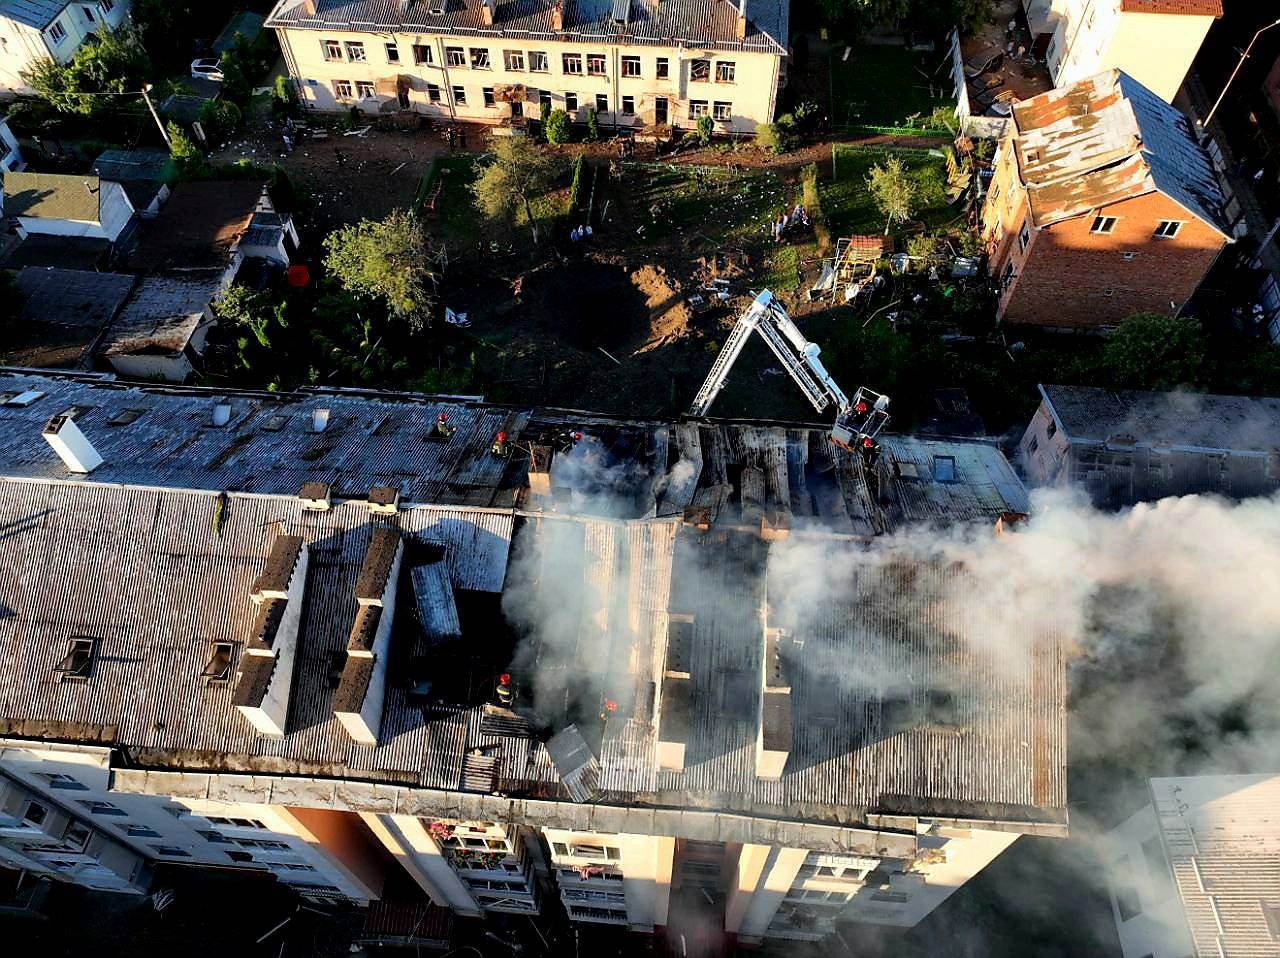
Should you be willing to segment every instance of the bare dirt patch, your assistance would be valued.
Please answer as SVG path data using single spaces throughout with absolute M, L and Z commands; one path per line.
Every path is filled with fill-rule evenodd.
M 690 332 L 691 311 L 684 300 L 679 281 L 669 278 L 661 266 L 646 264 L 632 273 L 630 278 L 632 283 L 644 297 L 649 316 L 647 341 L 632 351 L 632 355 L 638 355 L 661 347 L 688 336 Z

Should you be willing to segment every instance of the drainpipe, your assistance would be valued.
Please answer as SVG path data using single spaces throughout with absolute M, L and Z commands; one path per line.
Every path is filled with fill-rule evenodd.
M 443 45 L 443 37 L 437 34 L 437 51 L 444 81 L 444 88 L 442 92 L 446 95 L 445 100 L 448 106 L 451 120 L 456 121 L 457 117 L 453 99 L 453 94 L 446 56 Z
M 620 72 L 619 46 L 616 43 L 613 47 L 613 98 L 612 105 L 613 129 L 616 135 L 619 128 L 620 96 L 619 94 Z

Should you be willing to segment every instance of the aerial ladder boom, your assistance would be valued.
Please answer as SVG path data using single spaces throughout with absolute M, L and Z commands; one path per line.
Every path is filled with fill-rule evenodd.
M 759 333 L 771 350 L 817 411 L 821 413 L 832 403 L 838 410 L 832 431 L 832 440 L 845 448 L 852 448 L 858 440 L 865 449 L 873 448 L 875 437 L 888 421 L 888 397 L 861 387 L 851 401 L 820 361 L 820 346 L 807 340 L 769 290 L 763 290 L 739 318 L 707 376 L 690 409 L 690 416 L 704 417 L 727 381 L 729 373 L 753 331 Z

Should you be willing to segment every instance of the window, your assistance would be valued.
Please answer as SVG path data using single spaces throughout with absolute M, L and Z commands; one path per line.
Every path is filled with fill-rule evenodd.
M 231 672 L 232 644 L 228 642 L 215 642 L 212 646 L 210 659 L 202 671 L 202 676 L 208 684 L 226 683 L 229 679 Z
M 291 846 L 286 843 L 274 840 L 258 839 L 247 839 L 242 838 L 234 840 L 237 845 L 244 847 L 278 851 L 289 851 Z
M 104 14 L 109 13 L 114 9 L 114 0 L 100 0 L 98 6 Z
M 461 47 L 445 47 L 446 59 L 446 64 L 451 67 L 466 67 L 466 53 Z
M 1046 438 L 1051 440 L 1057 432 L 1057 424 L 1055 419 L 1050 418 L 1045 430 Z
M 571 75 L 581 75 L 583 71 L 581 54 L 562 54 L 562 65 L 563 73 Z
M 345 45 L 348 60 L 352 62 L 364 62 L 366 59 L 366 54 L 363 42 L 353 41 L 347 41 Z
M 190 853 L 181 847 L 168 845 L 159 845 L 153 844 L 151 846 L 157 854 L 170 857 L 191 857 Z
M 595 102 L 595 106 L 597 113 L 608 113 L 608 99 L 607 94 L 600 93 L 596 95 Z
M 92 834 L 92 829 L 77 821 L 73 821 L 68 826 L 62 838 L 62 847 L 81 851 L 85 849 Z
M 572 92 L 566 92 L 564 96 L 565 100 L 565 108 L 568 113 L 575 114 L 578 110 L 579 104 L 577 94 Z
M 55 22 L 49 27 L 49 35 L 55 43 L 60 43 L 66 36 L 66 31 L 60 22 Z
M 162 838 L 161 834 L 149 826 L 136 824 L 127 826 L 127 833 L 129 837 L 150 838 Z
M 325 61 L 337 61 L 342 59 L 341 46 L 340 41 L 327 39 L 321 41 Z
M 634 96 L 626 95 L 621 98 L 621 111 L 623 115 L 632 116 L 635 114 L 635 100 Z
M 540 107 L 550 110 L 552 107 L 552 94 L 546 90 L 541 90 L 539 93 L 539 97 Z
M 239 818 L 205 815 L 203 818 L 213 824 L 223 825 L 227 827 L 250 828 L 266 830 L 267 826 L 260 821 L 246 818 Z
M 565 843 L 557 842 L 553 842 L 552 845 L 553 853 L 557 855 L 564 856 L 568 856 L 568 848 Z
M 433 63 L 433 56 L 432 49 L 429 45 L 421 44 L 413 44 L 412 47 L 413 56 L 415 65 L 429 65 Z
M 1004 288 L 1009 286 L 1014 278 L 1014 265 L 1012 260 L 1007 261 L 1001 276 L 1001 281 Z
M 470 48 L 470 59 L 472 68 L 486 70 L 491 69 L 490 54 L 488 48 Z
M 428 97 L 429 103 L 439 103 L 441 99 L 441 91 L 438 85 L 429 83 L 427 86 Z
M 388 63 L 400 63 L 400 55 L 397 43 L 393 42 L 386 42 L 384 45 L 386 57 Z
M 641 65 L 639 56 L 623 56 L 621 59 L 621 75 L 624 77 L 641 77 Z
M 725 102 L 715 102 L 713 105 L 713 118 L 718 121 L 730 121 L 732 114 L 732 107 L 731 103 Z
M 72 680 L 81 681 L 87 680 L 91 672 L 94 652 L 96 643 L 94 639 L 85 637 L 72 637 L 68 652 L 53 668 L 60 681 Z
M 529 70 L 532 72 L 539 72 L 544 73 L 549 72 L 549 64 L 547 52 L 541 51 L 531 51 L 529 54 Z
M 1165 220 L 1158 223 L 1153 235 L 1157 238 L 1171 238 L 1177 235 L 1182 224 L 1180 221 L 1169 221 Z
M 38 827 L 47 819 L 49 809 L 37 802 L 29 801 L 23 815 L 23 822 Z
M 709 113 L 709 101 L 691 100 L 689 104 L 688 118 L 694 120 Z
M 96 19 L 91 6 L 83 6 L 82 11 L 87 23 L 96 23 Z
M 525 71 L 525 56 L 523 51 L 504 51 L 505 68 L 509 71 Z
M 1136 251 L 1123 251 L 1121 255 L 1124 261 L 1131 261 L 1137 258 L 1138 254 Z
M 97 815 L 104 815 L 121 817 L 128 816 L 126 811 L 108 802 L 97 800 L 81 800 L 79 803 L 91 813 Z
M 731 83 L 735 82 L 736 70 L 736 65 L 734 61 L 716 61 L 716 82 L 723 83 Z
M 872 899 L 876 901 L 895 903 L 904 903 L 910 901 L 910 895 L 904 892 L 888 890 L 878 890 L 871 895 Z
M 216 844 L 232 844 L 233 840 L 219 832 L 215 831 L 200 831 L 199 833 L 206 841 Z
M 47 782 L 49 787 L 53 789 L 84 790 L 88 790 L 88 787 L 72 776 L 60 773 L 43 774 L 42 776 Z
M 1141 914 L 1142 910 L 1140 902 L 1135 890 L 1130 880 L 1132 873 L 1132 866 L 1130 858 L 1126 856 L 1118 861 L 1115 866 L 1115 876 L 1113 885 L 1114 897 L 1121 921 L 1127 921 Z
M 335 98 L 341 100 L 350 100 L 352 97 L 352 86 L 350 81 L 342 80 L 336 80 L 333 84 Z
M 939 482 L 954 482 L 956 478 L 956 461 L 954 456 L 944 455 L 934 455 L 933 460 L 933 478 Z
M 604 76 L 606 73 L 606 57 L 602 54 L 587 54 L 587 74 L 597 76 Z
M 465 89 L 461 86 L 454 85 L 452 88 L 453 99 L 455 104 L 464 105 L 466 104 L 466 98 Z
M 669 79 L 669 59 L 666 57 L 659 57 L 656 61 L 656 77 L 659 79 Z
M 1027 445 L 1027 455 L 1034 455 L 1038 449 L 1038 438 L 1033 435 Z
M 1107 298 L 1113 298 L 1116 290 L 1112 287 L 1107 287 L 1102 290 L 1102 295 Z
M 357 98 L 363 100 L 375 97 L 375 91 L 374 84 L 370 81 L 356 81 L 356 90 Z
M 494 93 L 494 88 L 483 88 L 482 91 L 484 103 L 484 107 L 496 107 L 496 101 Z
M 317 871 L 316 867 L 309 864 L 293 862 L 268 862 L 268 868 L 290 871 L 298 871 L 313 872 Z
M 694 81 L 708 81 L 710 78 L 710 60 L 704 59 L 693 59 L 690 65 L 690 79 Z
M 1024 221 L 1019 233 L 1018 240 L 1019 251 L 1024 253 L 1028 245 L 1030 238 L 1029 223 Z
M 1091 227 L 1091 232 L 1097 234 L 1109 234 L 1113 232 L 1117 221 L 1116 217 L 1099 215 L 1095 217 Z

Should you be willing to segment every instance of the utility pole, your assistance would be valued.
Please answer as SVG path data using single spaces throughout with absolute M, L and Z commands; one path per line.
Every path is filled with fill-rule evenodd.
M 157 125 L 164 141 L 168 147 L 172 148 L 172 142 L 168 133 L 164 125 L 161 121 L 149 97 L 148 93 L 152 89 L 152 85 L 148 83 L 142 87 L 141 94 L 147 106 Z
M 1280 18 L 1262 27 L 1256 32 L 1250 41 L 1220 94 L 1206 118 L 1198 124 L 1203 128 L 1207 128 L 1232 83 L 1249 56 L 1254 44 L 1262 33 L 1280 24 Z

